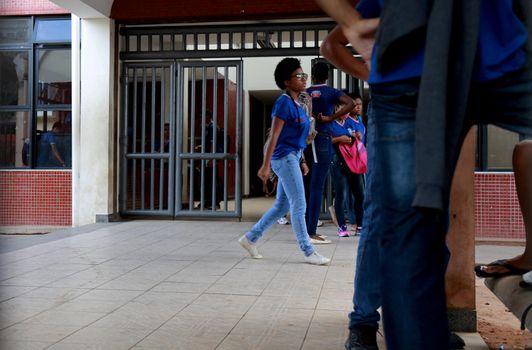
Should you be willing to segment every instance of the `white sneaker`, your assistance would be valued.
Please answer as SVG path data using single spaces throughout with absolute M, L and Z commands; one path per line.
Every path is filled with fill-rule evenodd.
M 318 220 L 317 223 L 317 227 L 319 227 L 323 226 L 323 222 L 320 220 Z
M 306 263 L 312 264 L 315 265 L 325 265 L 329 263 L 330 261 L 330 259 L 325 257 L 314 251 L 311 255 L 307 256 L 304 258 Z
M 321 236 L 317 235 L 311 235 L 310 234 L 309 239 L 312 244 L 330 244 L 331 242 L 331 241 L 326 239 Z
M 248 240 L 246 236 L 244 235 L 238 240 L 240 244 L 243 248 L 247 250 L 251 257 L 255 259 L 262 259 L 263 257 L 258 251 L 256 246 Z
M 289 222 L 286 217 L 282 217 L 278 219 L 277 222 L 278 224 L 283 225 L 288 225 L 289 223 Z

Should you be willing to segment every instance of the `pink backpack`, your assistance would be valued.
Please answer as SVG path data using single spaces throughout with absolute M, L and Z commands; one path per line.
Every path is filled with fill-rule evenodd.
M 342 144 L 338 146 L 346 164 L 351 172 L 358 174 L 363 174 L 367 172 L 367 152 L 365 147 L 362 142 L 357 139 L 351 144 Z

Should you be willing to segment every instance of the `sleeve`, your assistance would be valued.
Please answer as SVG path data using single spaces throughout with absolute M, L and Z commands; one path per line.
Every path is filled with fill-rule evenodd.
M 286 122 L 288 119 L 290 115 L 290 109 L 292 101 L 287 96 L 283 95 L 278 98 L 273 107 L 271 116 L 272 118 L 276 117 Z
M 335 100 L 338 104 L 340 101 L 341 97 L 345 95 L 345 93 L 340 90 L 336 89 L 334 89 L 334 94 Z
M 55 144 L 56 144 L 56 141 L 54 135 L 53 136 L 52 132 L 50 132 L 46 134 L 45 138 L 46 142 L 50 144 L 50 145 Z
M 381 8 L 381 6 L 379 2 L 381 0 L 361 0 L 356 7 L 356 10 L 365 18 L 375 18 L 380 16 Z

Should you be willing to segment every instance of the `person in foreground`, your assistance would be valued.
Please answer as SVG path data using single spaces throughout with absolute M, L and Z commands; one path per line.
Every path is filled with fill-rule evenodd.
M 384 330 L 387 349 L 449 349 L 450 342 L 445 295 L 444 280 L 449 254 L 445 241 L 448 224 L 450 185 L 463 140 L 473 124 L 494 124 L 522 135 L 532 135 L 532 60 L 529 48 L 525 49 L 527 30 L 515 12 L 513 0 L 473 0 L 465 2 L 442 0 L 362 0 L 357 7 L 365 18 L 359 15 L 347 1 L 316 0 L 325 11 L 339 23 L 345 36 L 371 67 L 368 81 L 371 89 L 372 103 L 369 119 L 368 149 L 375 153 L 368 155 L 369 175 L 379 186 L 368 185 L 373 216 L 369 221 L 371 234 L 376 240 L 380 262 L 378 268 Z M 526 231 L 529 236 L 532 192 L 530 186 L 521 186 L 519 179 L 530 178 L 532 169 L 531 142 L 524 140 L 517 145 L 514 152 L 514 168 L 518 193 Z M 528 247 L 522 256 L 505 261 L 521 272 L 532 268 Z M 348 338 L 346 349 L 369 349 L 353 345 Z M 363 6 L 370 6 L 374 10 L 366 12 Z M 373 47 L 377 25 L 379 30 Z M 500 265 L 491 268 L 508 268 Z
M 293 231 L 300 248 L 304 255 L 305 262 L 316 265 L 324 265 L 329 263 L 330 259 L 318 254 L 311 242 L 306 228 L 305 217 L 306 204 L 302 173 L 300 167 L 303 150 L 306 146 L 306 141 L 310 128 L 310 120 L 301 105 L 297 102 L 299 93 L 305 91 L 307 76 L 303 71 L 299 60 L 294 58 L 285 58 L 278 63 L 274 73 L 275 81 L 278 87 L 285 92 L 276 101 L 272 110 L 272 123 L 262 165 L 258 172 L 258 176 L 263 182 L 267 181 L 270 174 L 270 166 L 278 178 L 276 198 L 274 204 L 248 232 L 239 239 L 240 245 L 247 250 L 251 257 L 257 259 L 261 258 L 255 243 L 262 237 L 263 233 L 282 217 L 290 210 Z

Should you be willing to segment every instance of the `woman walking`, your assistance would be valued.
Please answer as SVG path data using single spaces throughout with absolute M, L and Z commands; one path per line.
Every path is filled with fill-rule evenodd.
M 308 76 L 302 69 L 299 59 L 292 58 L 285 58 L 279 62 L 275 70 L 274 75 L 277 86 L 285 92 L 276 101 L 272 110 L 272 124 L 262 165 L 258 172 L 259 177 L 264 183 L 268 179 L 271 167 L 278 177 L 278 183 L 275 203 L 248 232 L 239 239 L 240 245 L 247 250 L 251 257 L 258 259 L 262 258 L 257 249 L 256 242 L 262 237 L 263 233 L 290 210 L 293 231 L 300 248 L 304 255 L 305 262 L 317 265 L 326 265 L 331 260 L 317 253 L 309 238 L 305 222 L 305 216 L 306 204 L 302 173 L 300 169 L 300 162 L 304 162 L 302 155 L 310 127 L 309 117 L 297 101 L 299 94 L 305 90 Z

